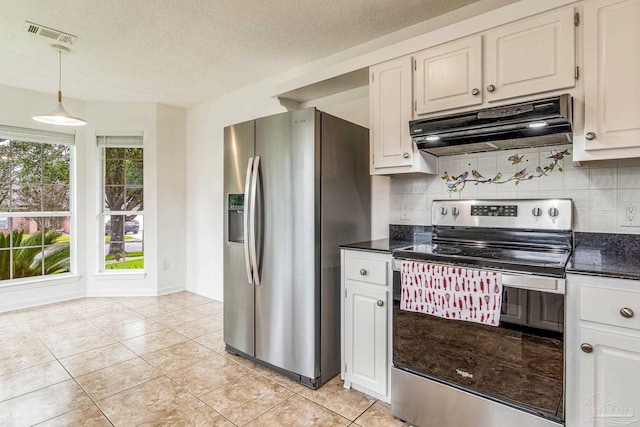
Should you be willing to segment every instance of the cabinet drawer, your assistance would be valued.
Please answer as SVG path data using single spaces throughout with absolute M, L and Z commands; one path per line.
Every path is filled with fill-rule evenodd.
M 357 281 L 387 286 L 387 262 L 380 260 L 375 260 L 353 257 L 347 257 L 345 260 L 345 275 L 347 279 Z
M 581 320 L 590 321 L 640 330 L 640 292 L 598 288 L 583 286 L 580 291 L 580 316 Z M 627 317 L 623 315 L 624 310 Z

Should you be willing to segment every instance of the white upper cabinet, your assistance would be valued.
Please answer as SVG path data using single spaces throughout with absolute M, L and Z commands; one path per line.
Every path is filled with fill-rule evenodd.
M 575 87 L 575 29 L 573 8 L 568 8 L 501 27 L 486 33 L 485 40 L 485 84 L 486 98 L 489 102 L 550 91 Z
M 482 36 L 477 36 L 472 38 L 460 40 L 420 52 L 414 55 L 414 107 L 416 115 L 425 114 L 468 106 L 482 104 Z
M 376 168 L 382 168 L 396 166 L 411 166 L 413 162 L 412 149 L 412 141 L 408 128 L 411 117 L 411 59 L 407 57 L 377 65 L 370 69 L 371 78 L 370 87 L 371 116 L 372 128 L 373 162 Z
M 474 106 L 491 106 L 492 102 L 573 88 L 576 76 L 574 9 L 571 7 L 530 18 L 506 25 L 476 36 L 446 43 L 415 54 L 414 59 L 414 119 L 434 113 L 447 113 L 452 110 Z
M 371 166 L 370 170 L 372 175 L 383 175 L 399 173 L 437 173 L 436 159 L 429 155 L 418 151 L 410 136 L 409 127 L 409 122 L 412 118 L 412 59 L 408 56 L 376 65 L 370 68 L 370 122 Z
M 584 66 L 585 102 L 585 119 L 584 134 L 577 143 L 576 158 L 580 160 L 622 158 L 640 156 L 640 0 L 592 0 L 584 4 Z

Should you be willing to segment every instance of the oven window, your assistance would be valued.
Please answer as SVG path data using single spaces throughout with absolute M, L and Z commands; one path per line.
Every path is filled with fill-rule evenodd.
M 563 420 L 563 338 L 564 296 L 555 294 L 509 288 L 505 288 L 507 293 L 499 328 L 475 323 L 445 319 L 420 313 L 401 311 L 398 304 L 394 302 L 393 333 L 393 360 L 396 367 L 488 397 L 503 401 L 546 417 L 559 420 Z

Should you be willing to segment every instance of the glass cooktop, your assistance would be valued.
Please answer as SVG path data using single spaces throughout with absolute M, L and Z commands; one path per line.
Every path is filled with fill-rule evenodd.
M 398 249 L 393 253 L 395 258 L 402 258 L 436 262 L 459 265 L 465 265 L 478 268 L 482 267 L 558 277 L 564 277 L 564 270 L 570 256 L 570 250 L 556 250 L 537 248 L 526 248 L 491 246 L 477 246 L 458 244 L 425 243 Z

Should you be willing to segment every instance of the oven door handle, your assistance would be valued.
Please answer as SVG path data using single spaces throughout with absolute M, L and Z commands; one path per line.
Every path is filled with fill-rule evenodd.
M 501 273 L 502 286 L 525 289 L 550 293 L 565 294 L 565 289 L 566 279 L 562 278 L 539 276 L 523 274 L 509 274 Z M 399 258 L 392 258 L 392 267 L 393 271 L 401 271 L 401 266 L 403 261 L 410 261 L 422 263 L 427 263 L 452 267 L 453 265 L 407 259 Z M 481 268 L 463 267 L 475 270 L 488 270 Z
M 545 292 L 563 294 L 565 293 L 565 285 L 566 279 L 559 278 L 528 275 L 502 274 L 502 282 L 503 286 Z

